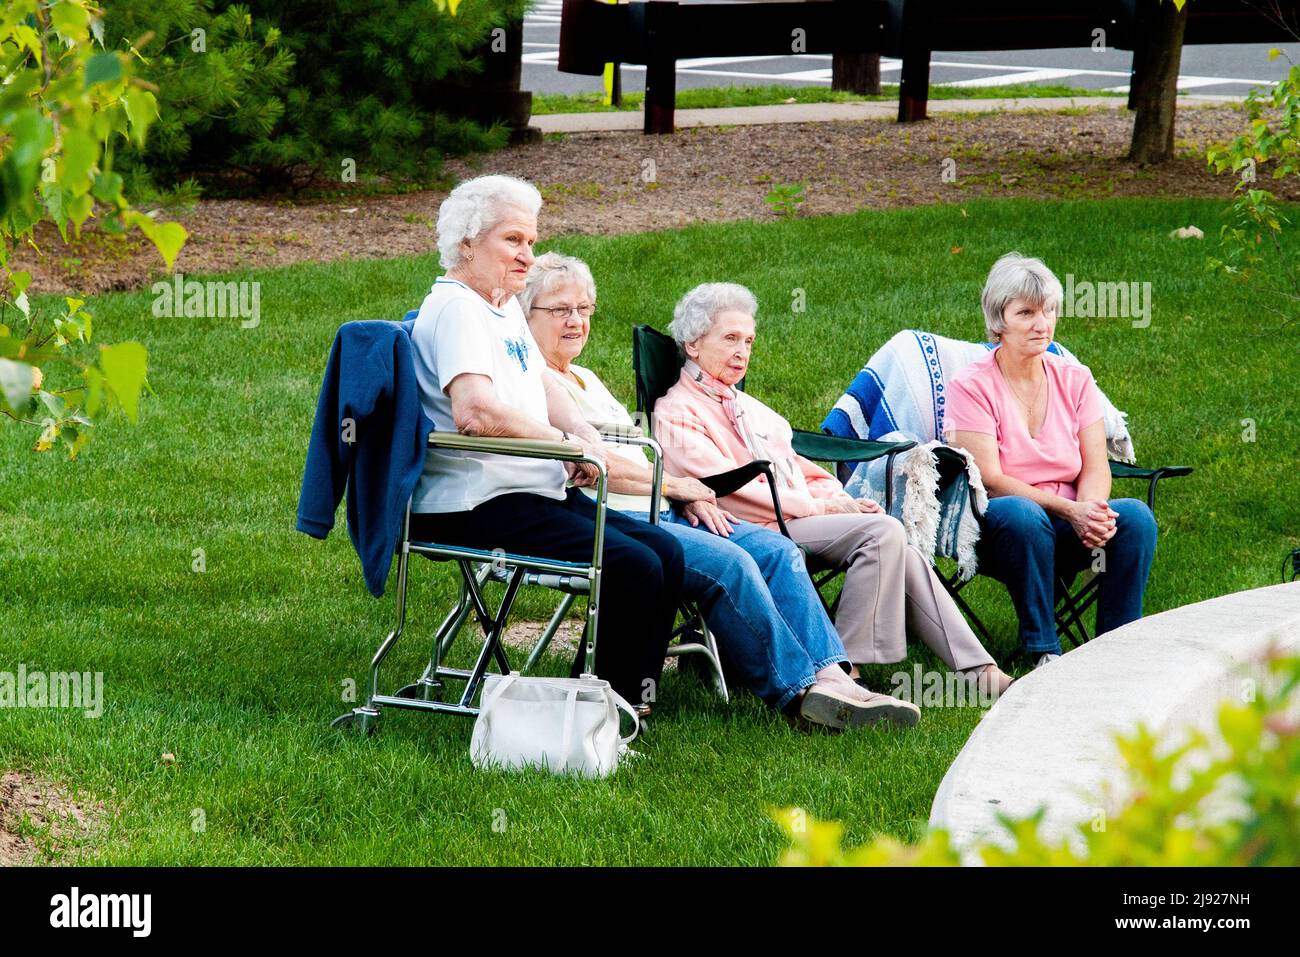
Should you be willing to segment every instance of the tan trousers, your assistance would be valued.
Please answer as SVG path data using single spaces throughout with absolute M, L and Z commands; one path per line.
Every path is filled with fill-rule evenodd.
M 888 515 L 860 513 L 805 517 L 786 522 L 793 539 L 813 557 L 830 567 L 847 569 L 835 624 L 850 661 L 856 664 L 894 663 L 906 658 L 906 637 L 920 640 L 949 667 L 958 670 L 994 663 L 919 550 L 907 544 L 903 525 Z

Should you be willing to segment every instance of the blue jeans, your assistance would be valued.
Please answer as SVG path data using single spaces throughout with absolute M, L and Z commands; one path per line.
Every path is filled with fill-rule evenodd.
M 1068 521 L 1048 514 L 1041 506 L 1020 495 L 990 498 L 977 551 L 980 573 L 994 577 L 1006 585 L 1018 615 L 1020 643 L 1030 654 L 1061 653 L 1055 622 L 1056 580 L 1058 573 L 1068 582 L 1095 561 L 1092 551 L 1084 546 Z M 1095 631 L 1099 635 L 1142 617 L 1144 590 L 1156 548 L 1157 528 L 1153 514 L 1144 502 L 1129 498 L 1108 502 L 1117 514 L 1116 533 L 1104 546 L 1104 571 L 1100 572 Z
M 797 545 L 778 533 L 748 522 L 736 522 L 730 538 L 720 537 L 703 526 L 692 528 L 688 520 L 674 511 L 661 513 L 660 527 L 678 540 L 684 555 L 683 597 L 696 603 L 728 662 L 748 688 L 773 708 L 784 709 L 800 691 L 814 683 L 817 670 L 848 660 L 842 644 L 810 580 Z M 648 513 L 628 513 L 629 517 L 648 520 Z

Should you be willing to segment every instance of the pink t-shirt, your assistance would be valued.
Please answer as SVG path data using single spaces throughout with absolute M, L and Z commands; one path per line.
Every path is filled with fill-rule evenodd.
M 1076 500 L 1076 484 L 1082 465 L 1079 432 L 1103 418 L 1099 393 L 1089 369 L 1045 353 L 1047 410 L 1039 437 L 1030 436 L 1023 410 L 995 361 L 997 349 L 961 370 L 949 382 L 944 424 L 945 433 L 968 431 L 992 435 L 996 439 L 1002 473 L 1068 500 Z

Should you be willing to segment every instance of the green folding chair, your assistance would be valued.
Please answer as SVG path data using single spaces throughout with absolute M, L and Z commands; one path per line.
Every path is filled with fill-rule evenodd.
M 647 432 L 651 434 L 655 402 L 678 381 L 684 360 L 673 338 L 645 324 L 633 327 L 633 361 L 636 384 L 637 409 Z M 916 442 L 882 442 L 844 438 L 818 432 L 794 430 L 792 445 L 797 453 L 811 460 L 836 464 L 838 473 L 841 463 L 853 461 L 870 461 L 887 456 L 887 474 L 892 475 L 894 459 L 898 454 L 914 447 Z M 721 498 L 737 490 L 761 474 L 766 476 L 779 529 L 787 538 L 791 538 L 782 510 L 777 486 L 770 461 L 756 460 L 738 469 L 700 480 Z M 829 604 L 821 592 L 842 573 L 840 569 L 810 567 L 810 575 L 828 612 L 833 614 L 839 598 Z M 891 493 L 887 491 L 886 510 L 891 505 Z M 736 386 L 743 391 L 745 383 L 743 378 Z
M 1068 578 L 1058 575 L 1056 585 L 1057 602 L 1054 611 L 1058 634 L 1064 642 L 1075 648 L 1091 639 L 1083 617 L 1099 598 L 1100 577 L 1089 570 Z M 1137 479 L 1148 481 L 1146 502 L 1155 515 L 1157 485 L 1162 479 L 1190 475 L 1194 469 L 1186 466 L 1170 466 L 1147 468 L 1110 461 L 1112 479 Z M 947 574 L 940 572 L 939 576 L 945 587 L 986 647 L 990 646 L 992 637 L 987 627 L 959 592 L 970 582 L 961 579 L 958 571 Z M 951 482 L 965 479 L 965 457 L 947 445 L 934 448 L 940 488 L 946 488 Z M 973 489 L 969 492 L 969 507 L 982 526 L 983 516 L 977 506 Z M 1022 653 L 1018 644 L 1012 658 Z

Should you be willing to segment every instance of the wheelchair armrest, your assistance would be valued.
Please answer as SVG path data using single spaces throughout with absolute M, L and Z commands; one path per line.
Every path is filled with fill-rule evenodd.
M 471 436 L 453 432 L 435 432 L 428 434 L 428 448 L 442 448 L 451 450 L 470 451 L 525 457 L 554 459 L 566 461 L 581 461 L 587 456 L 581 447 L 575 443 L 557 442 L 506 437 Z

